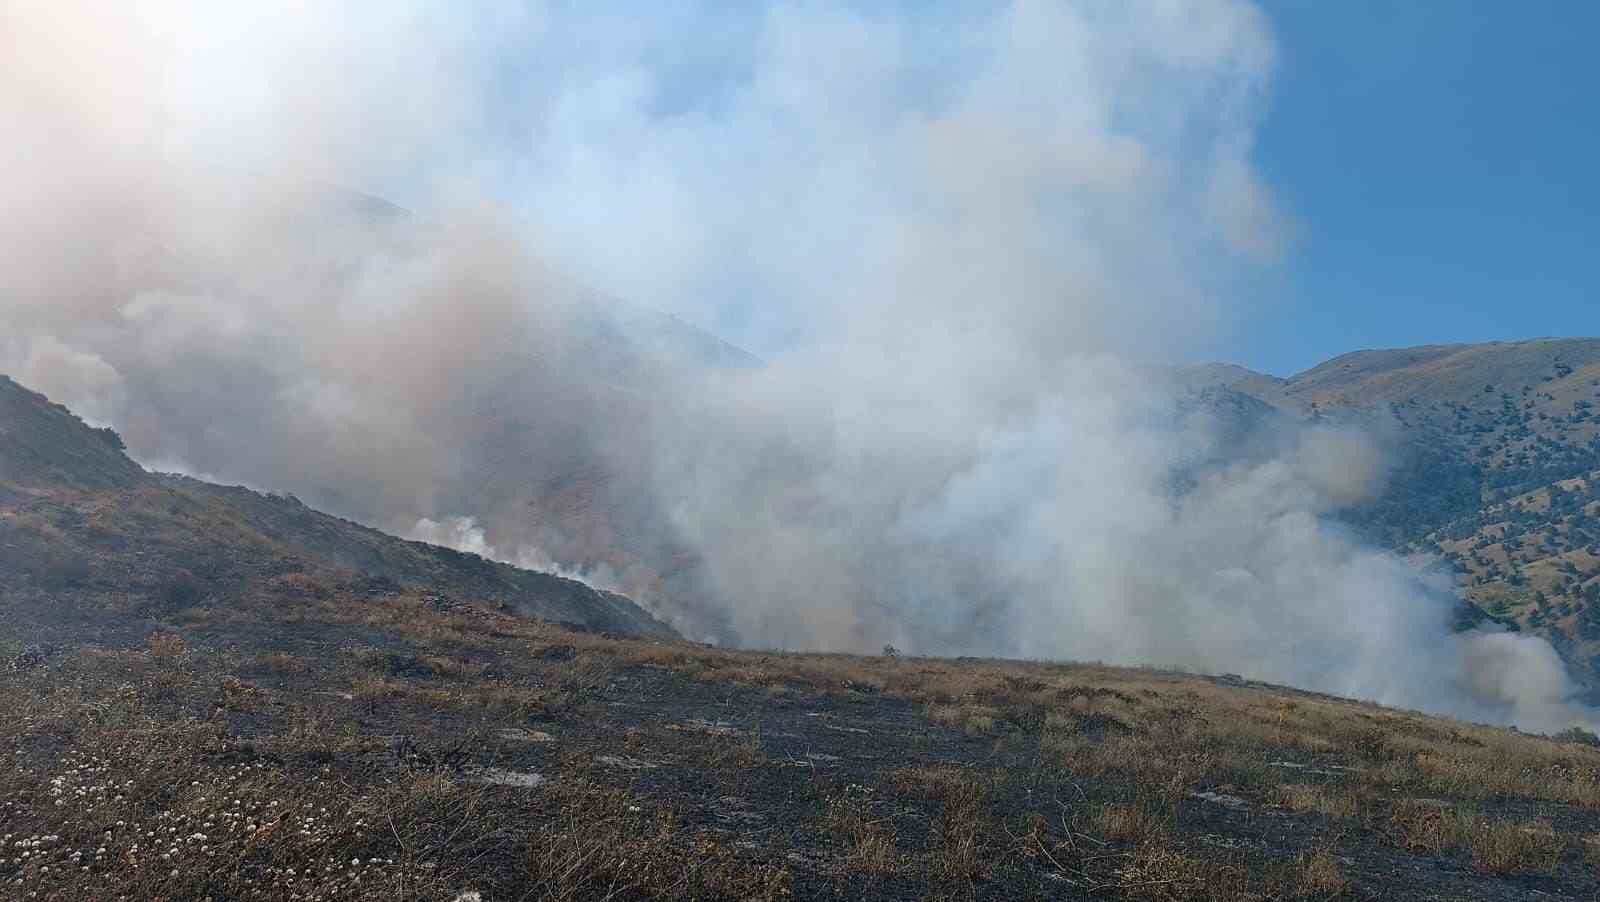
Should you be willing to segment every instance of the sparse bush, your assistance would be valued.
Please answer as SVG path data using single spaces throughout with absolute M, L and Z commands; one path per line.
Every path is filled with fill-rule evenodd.
M 352 699 L 369 707 L 399 698 L 407 694 L 409 687 L 404 683 L 375 676 L 360 677 L 352 683 L 351 693 Z
M 1474 861 L 1480 869 L 1490 873 L 1551 872 L 1557 867 L 1565 851 L 1565 840 L 1545 821 L 1522 823 L 1499 821 L 1485 821 L 1472 826 L 1470 833 L 1470 846 Z
M 1362 798 L 1356 791 L 1347 788 L 1319 786 L 1300 784 L 1289 784 L 1277 787 L 1276 792 L 1278 802 L 1290 811 L 1298 813 L 1314 811 L 1335 819 L 1355 819 L 1362 814 Z
M 891 816 L 878 816 L 874 809 L 872 789 L 852 783 L 839 795 L 829 802 L 825 820 L 831 831 L 844 838 L 847 848 L 847 858 L 850 867 L 864 873 L 879 875 L 895 873 L 902 867 L 902 854 L 897 844 Z
M 1093 826 L 1103 838 L 1110 841 L 1139 843 L 1165 836 L 1165 820 L 1144 803 L 1108 803 L 1101 806 L 1094 819 Z
M 219 692 L 217 700 L 218 707 L 233 711 L 258 711 L 264 704 L 264 698 L 259 688 L 236 677 L 230 676 L 223 679 L 219 686 Z
M 1296 888 L 1300 897 L 1321 898 L 1331 898 L 1342 894 L 1348 887 L 1348 882 L 1343 874 L 1336 857 L 1325 847 L 1299 854 L 1295 862 Z
M 1137 847 L 1116 869 L 1117 882 L 1108 887 L 1118 890 L 1117 898 L 1145 902 L 1230 902 L 1259 897 L 1251 890 L 1249 869 L 1224 859 L 1195 857 L 1158 843 L 1149 843 Z
M 111 427 L 90 428 L 92 434 L 116 451 L 126 451 L 126 446 L 121 436 Z
M 963 883 L 983 878 L 994 867 L 992 843 L 996 825 L 989 809 L 991 784 L 989 775 L 969 768 L 939 766 L 903 768 L 891 773 L 891 784 L 900 790 L 938 803 L 940 808 L 933 824 L 933 872 L 945 880 Z
M 157 632 L 150 635 L 146 642 L 146 652 L 153 659 L 169 662 L 175 662 L 183 658 L 187 651 L 188 646 L 184 639 L 177 634 Z
M 1452 806 L 1421 800 L 1401 800 L 1395 804 L 1390 817 L 1391 825 L 1398 830 L 1404 846 L 1414 851 L 1422 851 L 1436 854 L 1463 844 L 1471 829 L 1471 815 Z

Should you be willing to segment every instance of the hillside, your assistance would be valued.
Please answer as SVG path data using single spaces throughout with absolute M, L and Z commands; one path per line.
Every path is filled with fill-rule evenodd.
M 1397 464 L 1385 497 L 1348 515 L 1352 522 L 1395 550 L 1412 555 L 1421 566 L 1447 566 L 1467 599 L 1497 618 L 1551 638 L 1581 678 L 1593 685 L 1600 674 L 1600 508 L 1592 476 L 1600 467 L 1600 339 L 1545 339 L 1528 341 L 1354 352 L 1283 380 L 1225 364 L 1195 368 L 1184 373 L 1190 384 L 1214 384 L 1251 396 L 1295 417 L 1352 417 L 1393 440 Z
M 0 378 L 0 613 L 9 627 L 0 638 L 0 888 L 17 898 L 468 900 L 1111 899 L 1139 902 L 1375 899 L 1591 899 L 1600 891 L 1600 753 L 1583 730 L 1548 739 L 1238 679 L 1090 665 L 729 651 L 680 640 L 620 596 L 376 532 L 314 511 L 292 498 L 142 471 L 121 454 L 117 437 Z M 1212 386 L 1191 396 L 1241 437 L 1275 408 L 1243 391 Z M 1553 499 L 1519 495 L 1502 511 L 1572 510 L 1571 492 Z
M 1600 890 L 1600 753 L 1579 733 L 1563 741 L 1403 712 L 1238 679 L 1070 664 L 734 652 L 668 639 L 607 638 L 521 618 L 436 611 L 422 597 L 399 595 L 250 609 L 252 635 L 179 619 L 136 641 L 96 641 L 83 634 L 60 646 L 14 652 L 0 674 L 0 896 L 23 899 L 455 900 L 1106 899 L 1130 902 L 1593 899 Z
M 0 375 L 0 600 L 13 621 L 48 637 L 86 623 L 136 630 L 143 619 L 166 617 L 225 621 L 251 606 L 291 606 L 346 593 L 359 597 L 409 592 L 427 593 L 438 605 L 476 605 L 622 634 L 667 634 L 671 631 L 621 595 L 598 591 L 576 581 L 514 568 L 448 549 L 402 540 L 310 509 L 295 499 L 146 472 L 126 457 L 114 431 L 91 428 L 65 409 Z
M 1561 397 L 1594 395 L 1581 389 L 1600 374 L 1600 339 L 1553 338 L 1468 345 L 1438 345 L 1386 350 L 1363 350 L 1342 355 L 1288 378 L 1273 377 L 1230 364 L 1213 364 L 1191 369 L 1196 378 L 1225 385 L 1279 405 L 1307 411 L 1311 405 L 1369 405 L 1387 402 L 1429 401 L 1478 407 L 1486 386 L 1520 392 L 1524 387 L 1543 386 L 1548 393 Z

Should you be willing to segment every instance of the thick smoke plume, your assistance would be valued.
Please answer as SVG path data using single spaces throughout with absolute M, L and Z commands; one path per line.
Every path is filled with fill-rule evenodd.
M 752 645 L 1098 659 L 1232 672 L 1410 706 L 1552 729 L 1586 718 L 1551 647 L 1524 636 L 1450 633 L 1450 593 L 1333 525 L 1330 515 L 1383 488 L 1380 446 L 1351 428 L 1237 424 L 1211 406 L 1190 403 L 1153 362 L 1193 359 L 1258 310 L 1233 299 L 1283 251 L 1289 232 L 1250 160 L 1253 135 L 1275 60 L 1264 17 L 1248 2 L 1018 2 L 999 9 L 898 16 L 823 5 L 678 9 L 676 18 L 453 4 L 148 4 L 114 13 L 88 4 L 0 0 L 0 314 L 0 369 L 122 433 L 146 463 L 280 491 L 385 528 L 526 564 L 569 568 L 636 595 L 692 635 Z

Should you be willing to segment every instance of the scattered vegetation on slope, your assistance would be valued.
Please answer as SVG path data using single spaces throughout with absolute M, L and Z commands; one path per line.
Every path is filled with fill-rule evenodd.
M 1462 623 L 1493 619 L 1549 638 L 1581 679 L 1600 687 L 1600 497 L 1591 486 L 1600 469 L 1600 339 L 1546 340 L 1356 352 L 1285 380 L 1234 368 L 1212 367 L 1196 371 L 1195 378 L 1211 379 L 1300 416 L 1333 420 L 1354 419 L 1395 440 L 1394 468 L 1384 495 L 1345 515 L 1361 531 L 1424 564 L 1448 568 L 1467 601 L 1484 612 Z

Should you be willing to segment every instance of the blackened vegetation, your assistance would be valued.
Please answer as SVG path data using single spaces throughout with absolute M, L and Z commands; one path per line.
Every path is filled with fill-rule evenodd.
M 475 608 L 440 612 L 424 595 L 356 596 L 344 587 L 297 608 L 254 612 L 255 619 L 155 619 L 129 642 L 22 649 L 0 685 L 0 817 L 0 895 L 21 898 L 451 899 L 472 891 L 487 899 L 1022 899 L 1229 900 L 1593 898 L 1600 889 L 1600 752 L 1586 733 L 1549 739 L 1399 712 L 1246 681 L 1089 666 L 723 651 L 689 643 L 604 638 Z
M 623 634 L 671 635 L 671 630 L 624 597 L 553 575 L 522 570 L 445 548 L 397 539 L 372 529 L 313 510 L 291 496 L 264 495 L 241 487 L 223 487 L 184 477 L 147 473 L 122 454 L 120 438 L 109 429 L 93 429 L 66 410 L 0 375 L 0 599 L 49 598 L 49 603 L 29 606 L 28 620 L 43 629 L 52 618 L 75 626 L 86 620 L 117 624 L 119 615 L 164 616 L 183 611 L 286 603 L 342 585 L 364 584 L 372 594 L 420 586 L 446 597 Z

